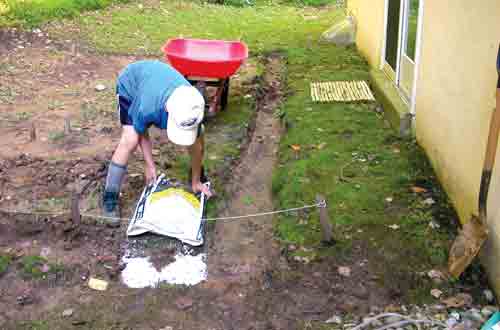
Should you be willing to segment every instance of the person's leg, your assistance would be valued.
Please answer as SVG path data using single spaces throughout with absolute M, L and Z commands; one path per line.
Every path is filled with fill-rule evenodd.
M 113 218 L 120 218 L 120 211 L 118 203 L 121 186 L 122 182 L 127 170 L 127 165 L 130 155 L 134 152 L 138 145 L 139 137 L 131 125 L 126 125 L 122 127 L 122 135 L 118 146 L 114 153 L 108 169 L 105 188 L 103 196 L 103 207 L 105 215 L 109 217 L 108 224 L 115 226 L 119 225 L 119 220 Z
M 130 104 L 127 100 L 118 95 L 117 96 L 118 110 L 121 126 L 122 124 L 122 133 L 120 141 L 113 155 L 110 163 L 108 167 L 108 171 L 102 201 L 103 210 L 106 216 L 109 217 L 107 223 L 114 226 L 119 224 L 119 220 L 115 219 L 120 217 L 120 211 L 118 201 L 122 182 L 126 173 L 128 160 L 130 156 L 135 150 L 138 144 L 139 138 L 132 125 L 132 121 L 128 115 L 128 108 Z
M 126 125 L 122 127 L 122 135 L 118 146 L 114 153 L 108 168 L 108 173 L 106 181 L 106 186 L 105 190 L 108 191 L 119 192 L 123 178 L 126 172 L 129 157 L 134 152 L 137 147 L 139 139 L 138 135 L 131 125 Z

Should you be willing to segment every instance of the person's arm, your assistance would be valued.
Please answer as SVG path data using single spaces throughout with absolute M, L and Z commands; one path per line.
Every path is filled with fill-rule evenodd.
M 203 192 L 209 199 L 212 195 L 212 193 L 206 185 L 202 184 L 200 180 L 201 172 L 201 168 L 203 159 L 204 143 L 203 135 L 199 136 L 193 145 L 189 147 L 189 149 L 191 156 L 192 180 L 191 185 L 192 183 L 192 188 L 194 192 Z
M 152 143 L 149 135 L 147 131 L 139 136 L 139 145 L 143 154 L 144 159 L 145 163 L 145 179 L 147 184 L 153 183 L 156 179 L 156 169 L 152 153 Z

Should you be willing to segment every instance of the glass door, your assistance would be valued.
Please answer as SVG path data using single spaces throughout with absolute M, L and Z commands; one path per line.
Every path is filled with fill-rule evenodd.
M 412 94 L 415 69 L 416 39 L 417 41 L 417 26 L 419 10 L 419 0 L 406 0 L 403 16 L 404 27 L 403 30 L 403 47 L 400 66 L 400 75 L 399 84 L 402 91 L 409 100 Z
M 417 30 L 419 14 L 420 0 L 388 0 L 387 13 L 387 25 L 385 45 L 384 70 L 399 88 L 404 97 L 409 101 L 413 92 L 413 85 L 415 70 L 415 59 L 417 44 Z
M 396 80 L 397 75 L 399 58 L 400 38 L 400 16 L 402 0 L 388 0 L 387 19 L 386 42 L 385 57 L 385 61 L 384 68 L 385 70 L 393 80 Z

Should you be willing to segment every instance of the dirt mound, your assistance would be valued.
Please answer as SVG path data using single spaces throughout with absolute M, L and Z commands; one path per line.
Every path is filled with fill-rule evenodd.
M 94 181 L 102 176 L 106 169 L 106 160 L 105 156 L 81 159 L 49 161 L 49 160 L 22 154 L 17 157 L 0 161 L 0 206 L 4 208 L 12 207 L 24 211 L 57 211 L 57 207 L 67 207 L 65 199 L 73 192 L 89 182 Z

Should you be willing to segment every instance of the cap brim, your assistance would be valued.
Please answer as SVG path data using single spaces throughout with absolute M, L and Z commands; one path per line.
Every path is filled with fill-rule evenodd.
M 178 128 L 173 119 L 167 120 L 167 135 L 170 141 L 175 144 L 185 146 L 189 146 L 193 145 L 196 140 L 198 128 L 197 126 L 192 130 L 187 130 Z

